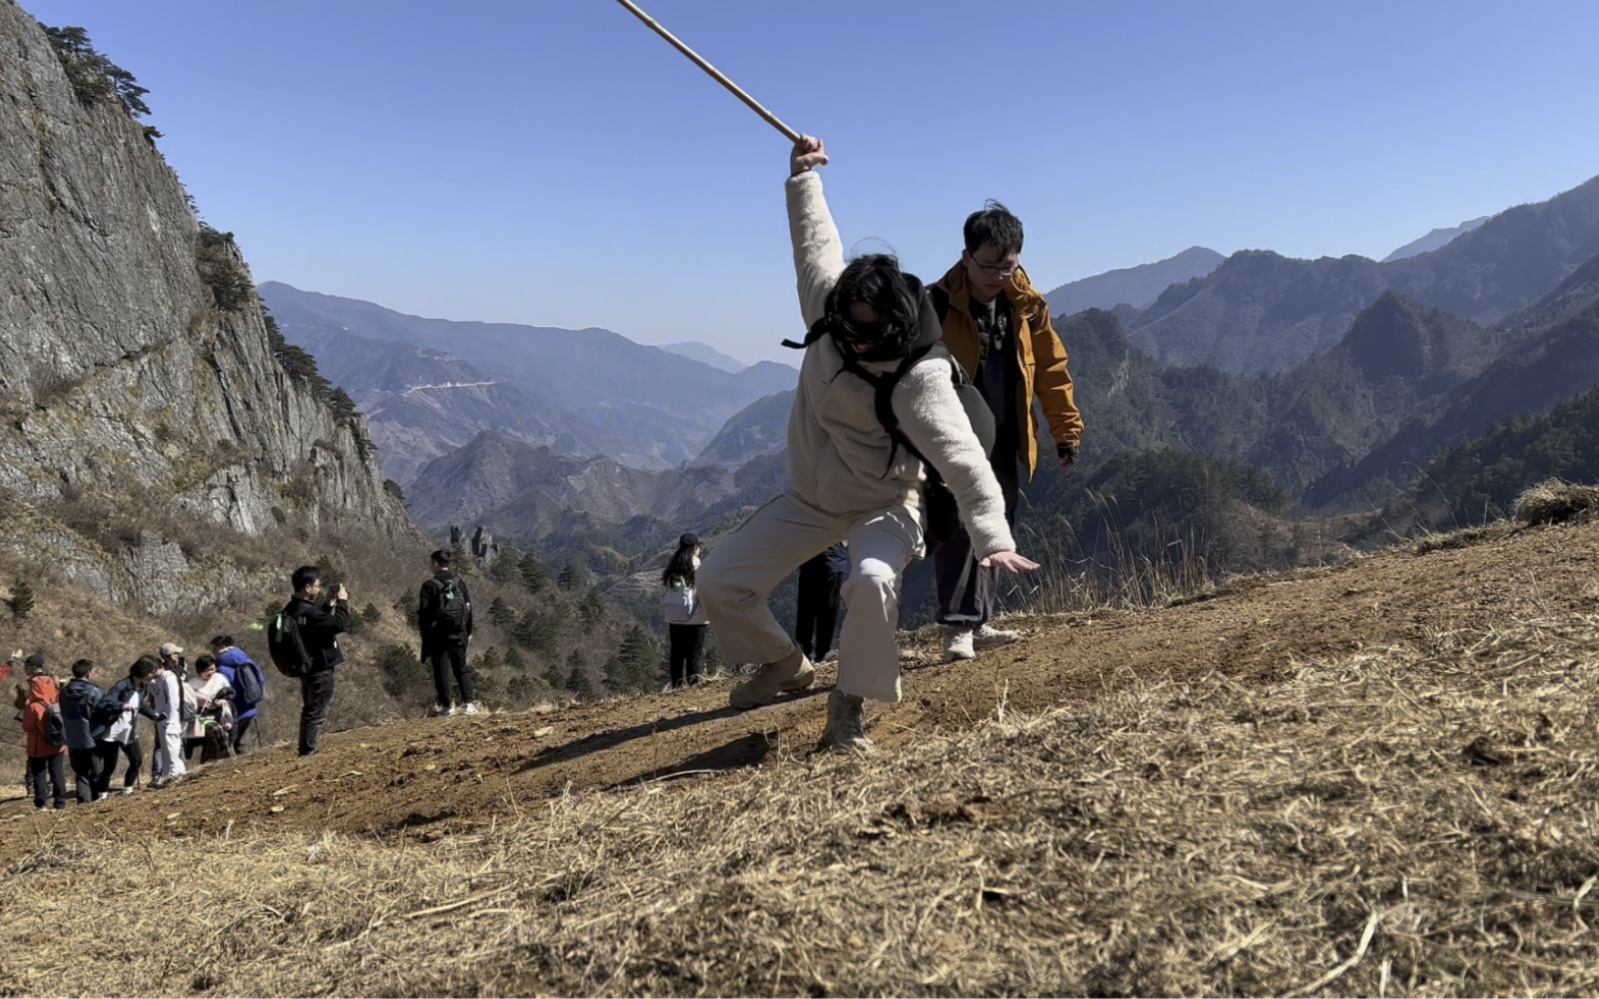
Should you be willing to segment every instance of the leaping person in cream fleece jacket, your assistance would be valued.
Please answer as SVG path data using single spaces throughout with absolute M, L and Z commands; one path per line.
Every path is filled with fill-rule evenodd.
M 734 708 L 754 708 L 813 683 L 813 666 L 771 613 L 767 597 L 780 582 L 808 559 L 844 538 L 852 554 L 852 571 L 842 587 L 846 610 L 839 646 L 837 688 L 830 693 L 822 745 L 867 749 L 863 699 L 897 702 L 901 696 L 897 640 L 900 577 L 907 563 L 924 555 L 923 462 L 896 443 L 877 415 L 875 386 L 845 366 L 848 359 L 872 376 L 892 375 L 912 350 L 932 349 L 899 380 L 890 400 L 903 437 L 942 475 L 956 499 L 974 551 L 984 565 L 1017 574 L 1038 566 L 1016 552 L 1000 488 L 955 389 L 954 372 L 935 311 L 919 279 L 900 271 L 896 258 L 877 253 L 847 263 L 815 169 L 828 161 L 821 141 L 805 136 L 794 146 L 786 192 L 801 312 L 809 333 L 788 429 L 789 487 L 713 550 L 699 571 L 699 593 L 726 660 L 763 664 L 753 677 L 730 691 Z

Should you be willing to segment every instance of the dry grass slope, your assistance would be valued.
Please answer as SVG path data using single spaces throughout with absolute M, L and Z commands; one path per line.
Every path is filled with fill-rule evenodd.
M 1557 995 L 1599 992 L 1599 942 L 1589 927 L 1599 873 L 1598 618 L 1573 613 L 1470 632 L 1434 631 L 1415 642 L 1297 666 L 1285 680 L 1262 688 L 1212 674 L 1184 684 L 1125 676 L 1095 699 L 1028 718 L 999 715 L 967 733 L 932 738 L 887 760 L 823 757 L 702 780 L 520 803 L 507 823 L 423 845 L 325 833 L 114 842 L 55 837 L 40 819 L 37 847 L 8 870 L 7 926 L 27 946 L 6 951 L 0 992 L 33 994 L 1148 994 Z M 120 919 L 115 933 L 82 914 L 87 897 Z

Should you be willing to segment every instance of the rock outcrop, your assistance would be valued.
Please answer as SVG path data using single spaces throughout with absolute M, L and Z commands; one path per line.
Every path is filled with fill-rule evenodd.
M 200 224 L 179 181 L 139 124 L 116 102 L 83 103 L 41 27 L 11 0 L 0 0 L 0 241 L 0 509 L 0 546 L 26 556 L 70 518 L 69 509 L 151 510 L 151 519 L 190 520 L 257 536 L 279 528 L 357 530 L 410 539 L 415 533 L 394 490 L 386 488 L 361 417 L 330 405 L 329 387 L 280 363 L 245 265 L 231 239 Z M 88 553 L 61 568 L 69 577 L 115 600 L 143 600 L 157 610 L 184 597 L 183 587 L 145 585 L 155 576 L 183 575 L 168 541 L 140 536 L 98 561 Z M 55 541 L 81 553 L 93 533 L 78 528 L 78 541 Z

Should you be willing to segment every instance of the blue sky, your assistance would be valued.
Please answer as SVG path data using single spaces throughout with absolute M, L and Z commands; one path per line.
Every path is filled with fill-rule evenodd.
M 1588 2 L 1130 2 L 886 0 L 640 0 L 643 7 L 794 127 L 826 138 L 834 163 L 823 172 L 847 248 L 897 250 L 909 270 L 936 276 L 958 257 L 960 221 L 990 196 L 1006 203 L 1028 226 L 1024 262 L 1041 287 L 1166 257 L 1198 243 L 1226 253 L 1249 247 L 1308 257 L 1358 253 L 1378 258 L 1431 229 L 1555 195 L 1599 173 L 1599 130 L 1592 127 L 1592 96 L 1599 91 L 1599 4 Z M 785 355 L 775 342 L 799 328 L 782 197 L 788 142 L 611 0 L 459 0 L 447 3 L 304 0 L 20 0 L 44 24 L 85 26 L 97 47 L 146 85 L 161 148 L 212 225 L 235 232 L 256 277 L 429 316 L 613 329 L 643 343 L 701 340 L 744 360 Z

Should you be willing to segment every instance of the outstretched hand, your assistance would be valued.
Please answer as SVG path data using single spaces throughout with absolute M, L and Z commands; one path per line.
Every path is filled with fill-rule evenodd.
M 995 553 L 980 561 L 980 565 L 986 569 L 990 567 L 1014 574 L 1031 571 L 1038 569 L 1040 565 L 1014 551 L 1004 551 Z
M 801 136 L 794 146 L 791 155 L 791 176 L 797 176 L 818 166 L 826 165 L 828 161 L 823 140 L 809 136 Z

